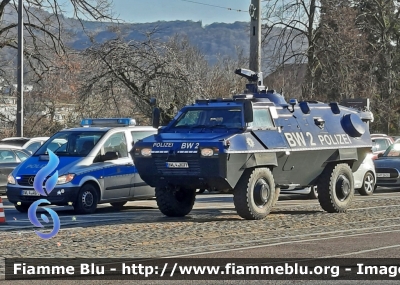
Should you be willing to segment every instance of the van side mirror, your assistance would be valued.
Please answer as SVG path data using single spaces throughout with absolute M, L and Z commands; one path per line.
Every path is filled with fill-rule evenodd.
M 244 103 L 244 117 L 245 123 L 249 123 L 253 122 L 253 113 L 252 102 L 246 100 Z
M 152 124 L 153 128 L 158 129 L 160 124 L 160 109 L 156 107 L 156 108 L 153 109 L 152 118 Z

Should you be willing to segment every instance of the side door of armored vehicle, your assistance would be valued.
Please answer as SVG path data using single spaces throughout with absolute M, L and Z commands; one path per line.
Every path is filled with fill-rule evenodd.
M 141 197 L 145 197 L 154 196 L 155 194 L 155 189 L 144 182 L 142 178 L 140 176 L 135 166 L 135 171 L 134 176 L 132 182 L 133 187 L 131 188 L 130 195 L 131 196 L 140 198 Z M 151 135 L 156 134 L 157 130 L 155 129 L 153 130 L 131 130 L 132 141 L 131 144 L 133 146 L 135 142 Z
M 102 196 L 102 200 L 116 199 L 129 196 L 131 185 L 131 181 L 134 171 L 133 162 L 128 152 L 128 147 L 127 149 L 128 142 L 127 137 L 128 133 L 122 130 L 114 132 L 108 135 L 101 147 L 100 151 L 101 155 L 109 156 L 117 153 L 117 157 L 103 162 L 104 176 L 104 187 Z

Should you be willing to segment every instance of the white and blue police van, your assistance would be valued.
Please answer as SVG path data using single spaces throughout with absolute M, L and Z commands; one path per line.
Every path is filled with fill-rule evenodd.
M 109 203 L 114 207 L 121 208 L 128 201 L 153 198 L 155 194 L 154 188 L 147 185 L 140 177 L 130 154 L 132 147 L 135 142 L 153 134 L 157 133 L 157 129 L 150 126 L 136 126 L 136 120 L 129 118 L 107 118 L 105 119 L 82 119 L 81 127 L 75 128 L 63 129 L 51 137 L 30 157 L 16 167 L 8 177 L 7 191 L 6 193 L 9 201 L 14 204 L 16 209 L 21 212 L 27 212 L 31 204 L 37 200 L 45 198 L 53 205 L 69 205 L 74 207 L 75 212 L 82 214 L 94 213 L 98 204 Z M 49 156 L 48 149 L 58 157 L 58 166 L 43 182 L 44 187 L 47 179 L 57 171 L 57 183 L 47 196 L 40 195 L 34 188 L 35 174 L 49 163 Z

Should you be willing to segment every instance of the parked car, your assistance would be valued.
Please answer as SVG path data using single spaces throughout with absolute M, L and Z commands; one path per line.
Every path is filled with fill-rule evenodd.
M 9 138 L 5 138 L 0 141 L 0 146 L 12 146 L 29 151 L 32 154 L 45 142 L 50 138 L 48 137 L 36 137 L 32 138 L 20 137 L 11 137 Z
M 58 157 L 59 162 L 56 167 L 58 178 L 54 189 L 50 189 L 46 199 L 55 206 L 71 205 L 77 213 L 84 214 L 93 213 L 96 209 L 98 204 L 110 203 L 114 208 L 121 208 L 129 201 L 141 199 L 152 199 L 155 195 L 155 190 L 144 182 L 139 175 L 130 154 L 133 144 L 139 140 L 156 133 L 157 129 L 150 126 L 136 126 L 135 120 L 128 118 L 106 118 L 102 119 L 83 119 L 79 128 L 64 129 L 55 134 L 48 140 L 30 157 L 13 170 L 8 177 L 7 194 L 9 202 L 13 203 L 16 209 L 21 212 L 27 212 L 31 204 L 44 197 L 34 187 L 35 177 L 40 169 L 49 163 L 50 157 L 49 150 Z
M 368 154 L 356 172 L 353 173 L 354 179 L 354 188 L 362 195 L 372 195 L 375 189 L 376 179 L 377 175 L 375 169 L 374 160 L 372 159 L 373 155 L 372 153 Z M 290 194 L 306 194 L 311 199 L 317 199 L 318 195 L 317 186 L 311 186 L 303 189 L 281 189 L 281 193 Z M 400 165 L 400 158 L 399 160 L 399 167 Z
M 387 135 L 383 134 L 371 134 L 371 138 L 373 146 L 372 149 L 373 155 L 372 159 L 377 159 L 379 154 L 383 154 L 387 149 L 388 147 L 394 143 L 394 139 L 391 137 Z
M 377 179 L 376 186 L 395 187 L 400 187 L 400 143 L 395 143 L 388 148 L 384 153 L 379 155 L 378 159 L 374 161 L 377 175 Z
M 6 188 L 8 175 L 23 161 L 24 161 L 31 155 L 28 151 L 21 149 L 15 148 L 11 146 L 8 147 L 4 146 L 0 146 L 0 192 L 4 195 Z

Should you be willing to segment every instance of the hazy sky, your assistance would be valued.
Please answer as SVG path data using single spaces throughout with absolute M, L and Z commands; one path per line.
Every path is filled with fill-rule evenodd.
M 187 20 L 198 21 L 202 21 L 204 26 L 216 22 L 232 23 L 236 21 L 250 21 L 248 10 L 251 0 L 164 0 L 113 0 L 113 4 L 115 16 L 127 22 L 136 23 L 141 23 L 161 21 Z

